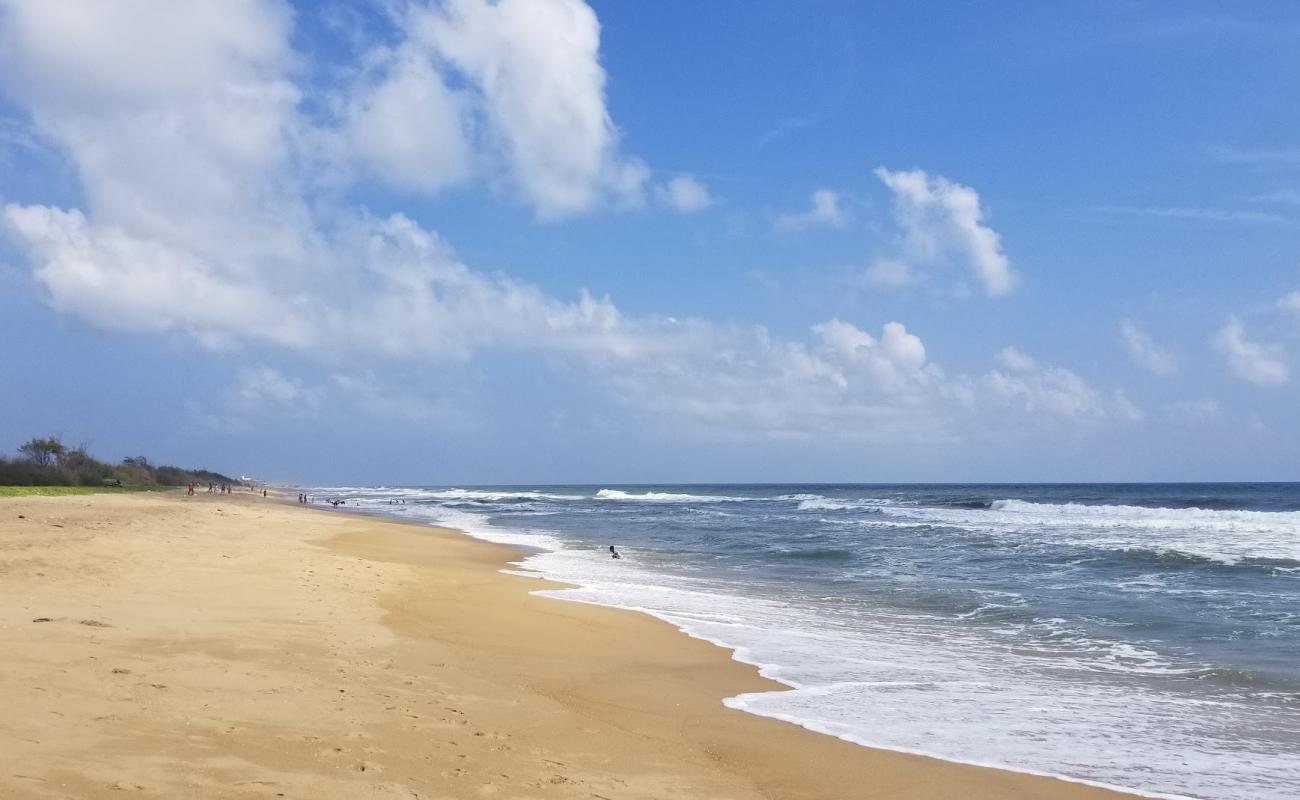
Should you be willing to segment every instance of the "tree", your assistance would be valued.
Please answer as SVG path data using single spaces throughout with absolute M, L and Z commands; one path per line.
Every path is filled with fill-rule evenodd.
M 41 467 L 49 467 L 66 453 L 67 449 L 57 437 L 48 437 L 43 439 L 34 438 L 19 447 L 18 451 L 22 456 L 35 465 Z

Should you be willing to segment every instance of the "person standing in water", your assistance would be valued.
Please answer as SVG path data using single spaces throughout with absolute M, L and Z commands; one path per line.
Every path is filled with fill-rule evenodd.
M 616 550 L 615 546 L 611 545 L 609 549 L 612 559 L 621 559 L 621 554 Z

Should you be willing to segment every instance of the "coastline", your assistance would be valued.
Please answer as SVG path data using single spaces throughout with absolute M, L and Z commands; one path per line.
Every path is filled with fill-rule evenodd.
M 829 798 L 833 797 L 1114 798 L 1137 796 L 1070 781 L 866 747 L 724 706 L 723 697 L 784 689 L 722 649 L 648 615 L 530 594 L 562 585 L 502 572 L 521 553 L 456 532 L 365 515 L 332 513 L 250 496 L 93 496 L 0 499 L 0 660 L 0 690 L 17 700 L 14 714 L 0 724 L 0 750 L 14 767 L 0 770 L 0 794 L 17 797 L 110 796 L 125 788 L 146 796 L 293 797 L 570 797 Z

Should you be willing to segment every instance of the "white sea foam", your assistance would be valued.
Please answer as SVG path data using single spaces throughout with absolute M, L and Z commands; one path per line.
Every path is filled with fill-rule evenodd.
M 736 659 L 759 666 L 761 674 L 790 686 L 794 691 L 745 694 L 724 701 L 730 707 L 784 720 L 861 744 L 1135 789 L 1159 796 L 1287 798 L 1289 783 L 1300 778 L 1300 764 L 1283 752 L 1241 753 L 1238 726 L 1277 724 L 1261 710 L 1226 708 L 1185 696 L 1135 688 L 1123 691 L 1060 667 L 1044 670 L 1039 658 L 1024 658 L 971 633 L 938 630 L 922 621 L 864 616 L 852 620 L 852 626 L 830 625 L 817 611 L 759 599 L 739 597 L 678 578 L 645 573 L 635 563 L 616 566 L 575 554 L 545 553 L 529 558 L 525 565 L 549 577 L 580 585 L 577 589 L 541 592 L 547 596 L 645 611 L 673 623 L 691 635 L 734 649 Z
M 815 496 L 800 498 L 797 507 L 800 511 L 844 511 L 863 510 L 874 511 L 887 504 L 879 500 L 849 500 L 833 499 Z
M 691 635 L 733 649 L 737 659 L 757 666 L 764 675 L 792 687 L 791 691 L 744 694 L 723 701 L 730 707 L 787 721 L 859 744 L 1120 787 L 1162 797 L 1289 799 L 1300 780 L 1300 761 L 1294 748 L 1295 711 L 1265 704 L 1245 705 L 1191 691 L 1165 691 L 1155 681 L 1170 665 L 1148 648 L 1087 638 L 1064 619 L 1044 618 L 1026 624 L 1042 629 L 1033 641 L 1050 643 L 1031 653 L 1019 631 L 1004 639 L 972 626 L 952 626 L 922 614 L 904 616 L 812 603 L 790 604 L 771 597 L 741 595 L 737 590 L 647 565 L 633 547 L 617 562 L 595 546 L 576 546 L 554 531 L 513 530 L 492 524 L 484 514 L 430 504 L 388 509 L 393 514 L 459 528 L 482 539 L 541 550 L 521 560 L 521 573 L 566 582 L 577 588 L 538 592 L 555 598 L 640 610 L 665 619 Z M 1107 526 L 1049 526 L 1024 517 L 1068 514 L 1012 506 L 985 510 L 915 509 L 925 515 L 984 518 L 983 526 L 1021 537 L 1031 531 L 1092 539 Z M 1129 513 L 1077 514 L 1075 518 L 1108 519 Z M 1106 670 L 1133 676 L 1122 685 L 1111 679 Z M 995 593 L 998 602 L 1015 603 L 1016 596 Z
M 1094 505 L 1074 503 L 1058 504 L 1038 503 L 1013 499 L 995 500 L 991 505 L 991 510 L 1043 517 L 1098 520 L 1104 524 L 1167 527 L 1188 527 L 1245 532 L 1283 528 L 1300 531 L 1300 512 L 1292 511 L 1283 512 L 1204 509 L 1192 507 L 1184 508 L 1149 507 L 1125 505 Z
M 749 497 L 706 495 L 700 495 L 677 493 L 657 492 L 631 493 L 614 489 L 601 489 L 595 494 L 596 499 L 619 501 L 683 503 L 693 502 L 697 503 L 710 502 L 740 502 L 756 499 Z
M 492 490 L 451 488 L 453 489 L 420 492 L 421 496 L 430 499 L 448 501 L 484 501 L 488 502 L 508 500 L 553 500 L 557 501 L 572 500 L 581 500 L 585 497 L 581 495 L 558 494 L 532 490 Z
M 1300 512 L 1271 512 L 1185 508 L 1154 508 L 1119 505 L 1046 504 L 1009 499 L 993 501 L 991 509 L 963 509 L 893 506 L 881 508 L 889 516 L 1030 541 L 1061 543 L 1096 549 L 1180 554 L 1234 565 L 1247 558 L 1300 561 Z

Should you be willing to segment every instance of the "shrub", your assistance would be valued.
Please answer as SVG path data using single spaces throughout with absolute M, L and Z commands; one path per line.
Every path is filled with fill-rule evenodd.
M 0 485 L 23 486 L 102 486 L 107 479 L 119 479 L 123 484 L 139 486 L 182 486 L 191 481 L 198 483 L 215 483 L 235 485 L 239 482 L 220 473 L 204 470 L 188 470 L 174 466 L 153 466 L 145 456 L 127 457 L 116 467 L 92 457 L 84 444 L 73 448 L 66 447 L 57 436 L 33 438 L 18 448 L 19 458 L 7 458 L 0 454 Z

